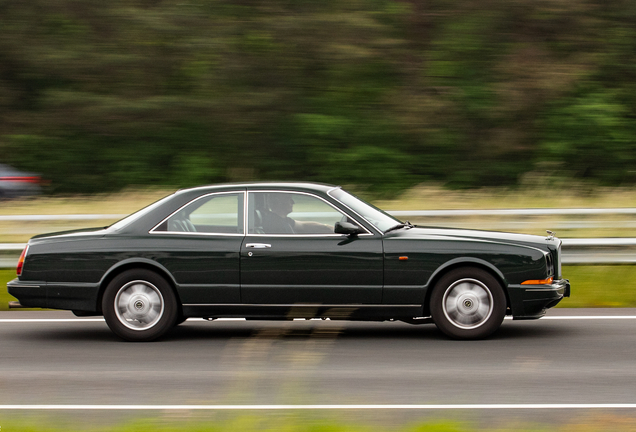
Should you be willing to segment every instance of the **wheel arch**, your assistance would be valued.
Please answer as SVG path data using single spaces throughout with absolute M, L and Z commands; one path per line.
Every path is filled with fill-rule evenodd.
M 507 284 L 505 276 L 498 268 L 488 261 L 476 258 L 456 258 L 445 263 L 436 269 L 428 280 L 424 306 L 424 310 L 425 314 L 430 314 L 430 299 L 435 286 L 442 277 L 451 272 L 459 268 L 468 267 L 478 268 L 486 271 L 492 275 L 501 285 L 505 296 L 507 309 L 511 307 L 510 299 L 506 288 Z
M 152 271 L 165 279 L 171 288 L 177 300 L 179 312 L 181 310 L 182 304 L 178 293 L 176 281 L 170 272 L 164 266 L 153 260 L 140 258 L 131 258 L 120 262 L 111 267 L 103 276 L 99 284 L 99 290 L 97 298 L 97 311 L 102 313 L 102 303 L 104 292 L 109 283 L 118 275 L 126 271 L 133 269 L 144 269 Z

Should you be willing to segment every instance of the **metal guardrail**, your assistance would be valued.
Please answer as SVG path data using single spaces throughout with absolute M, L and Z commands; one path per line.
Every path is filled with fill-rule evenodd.
M 26 245 L 27 244 L 21 243 L 0 243 L 0 251 L 22 251 Z
M 636 264 L 636 238 L 568 238 L 563 240 L 563 264 Z M 636 208 L 607 208 L 601 209 L 589 208 L 556 209 L 550 208 L 541 208 L 537 209 L 501 209 L 479 210 L 426 210 L 388 211 L 396 217 L 431 217 L 445 217 L 449 218 L 479 216 L 510 217 L 546 216 L 595 215 L 636 215 Z M 123 214 L 74 214 L 70 215 L 0 215 L 0 222 L 22 222 L 114 220 L 127 216 Z M 5 256 L 0 256 L 0 268 L 14 268 L 19 257 L 15 256 L 26 246 L 22 243 L 0 243 L 0 252 Z M 597 226 L 598 222 L 587 220 L 581 221 L 556 221 L 550 224 L 552 229 L 565 228 L 588 228 Z M 513 228 L 517 225 L 521 226 L 527 222 L 508 220 L 496 222 L 492 227 L 480 223 L 480 228 L 485 229 L 491 228 L 506 229 Z M 636 227 L 636 221 L 632 220 L 612 221 L 614 227 Z
M 564 209 L 548 208 L 534 208 L 532 209 L 497 209 L 475 210 L 433 210 L 411 211 L 388 211 L 388 213 L 397 216 L 421 216 L 428 217 L 435 216 L 439 217 L 468 216 L 513 216 L 576 215 L 608 215 L 612 214 L 631 215 L 636 215 L 636 208 L 568 208 Z
M 74 220 L 101 220 L 114 219 L 112 220 L 120 219 L 128 215 L 126 214 L 72 214 L 70 215 L 0 215 L 0 221 L 51 221 Z

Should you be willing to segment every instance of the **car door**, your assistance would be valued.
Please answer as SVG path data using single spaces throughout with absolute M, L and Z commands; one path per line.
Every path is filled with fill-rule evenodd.
M 155 259 L 168 269 L 177 282 L 180 299 L 184 305 L 219 304 L 240 304 L 240 264 L 239 255 L 244 235 L 244 223 L 245 191 L 232 191 L 206 194 L 193 200 L 168 217 L 151 232 L 156 240 L 161 245 Z
M 382 241 L 380 236 L 363 228 L 364 232 L 353 236 L 334 233 L 334 222 L 345 220 L 363 226 L 320 196 L 304 192 L 280 191 L 256 191 L 248 193 L 248 231 L 241 248 L 241 301 L 250 304 L 280 305 L 317 304 L 325 305 L 368 304 L 380 304 L 382 297 L 383 273 Z

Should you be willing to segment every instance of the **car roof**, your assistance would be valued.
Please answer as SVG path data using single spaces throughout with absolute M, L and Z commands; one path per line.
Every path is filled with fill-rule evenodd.
M 177 194 L 188 193 L 195 191 L 200 192 L 210 192 L 241 189 L 254 190 L 268 190 L 272 189 L 283 190 L 302 190 L 318 192 L 323 192 L 325 193 L 335 188 L 339 188 L 339 186 L 324 183 L 302 182 L 238 182 L 236 183 L 228 183 L 195 187 L 193 188 L 181 189 L 176 192 Z

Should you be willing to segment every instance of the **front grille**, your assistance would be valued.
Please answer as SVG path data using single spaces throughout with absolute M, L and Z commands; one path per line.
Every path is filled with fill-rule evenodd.
M 555 276 L 554 270 L 555 272 L 554 261 L 551 253 L 546 255 L 547 269 L 547 275 L 548 277 L 553 276 L 551 277 Z

